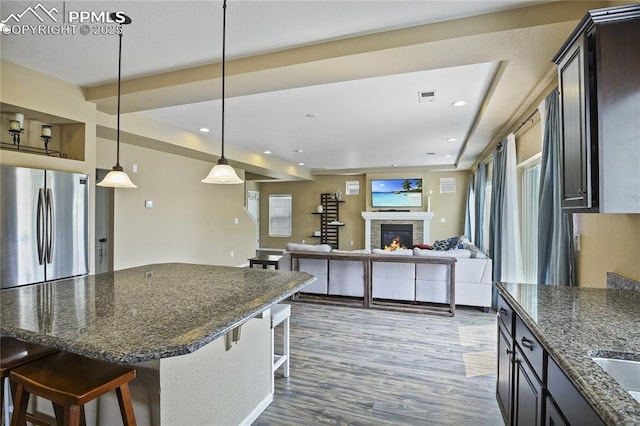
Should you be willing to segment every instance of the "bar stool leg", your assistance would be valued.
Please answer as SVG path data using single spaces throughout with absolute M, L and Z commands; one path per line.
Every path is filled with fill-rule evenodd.
M 120 408 L 123 424 L 126 425 L 136 426 L 136 422 L 129 387 L 127 382 L 116 389 L 117 396 Z
M 73 426 L 80 426 L 81 418 L 84 416 L 81 416 L 81 407 L 77 405 L 69 404 L 64 407 L 64 425 Z
M 9 380 L 3 377 L 1 381 L 0 394 L 0 402 L 2 405 L 2 413 L 0 414 L 2 418 L 2 422 L 4 426 L 10 426 L 9 421 L 10 421 L 9 412 L 9 406 L 8 393 L 5 401 L 5 388 L 8 384 Z
M 13 414 L 11 420 L 11 426 L 22 426 L 26 425 L 26 412 L 30 394 L 24 390 L 23 384 L 18 384 L 14 396 L 14 407 Z
M 286 358 L 284 365 L 284 377 L 289 377 L 290 355 L 289 331 L 290 325 L 290 320 L 288 316 L 284 322 L 283 329 L 284 333 L 283 342 L 284 343 L 283 348 L 283 354 Z

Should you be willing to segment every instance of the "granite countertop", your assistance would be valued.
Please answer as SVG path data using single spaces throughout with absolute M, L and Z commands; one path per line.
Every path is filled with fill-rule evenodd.
M 173 263 L 148 265 L 114 272 L 0 290 L 0 334 L 115 363 L 129 364 L 191 353 L 313 282 L 315 278 L 307 273 L 218 266 Z
M 591 356 L 602 356 L 640 361 L 640 292 L 626 289 L 608 289 L 524 284 L 498 283 L 497 287 L 506 299 L 539 339 L 545 348 L 572 380 L 578 389 L 607 424 L 640 424 L 640 404 L 624 389 L 592 360 Z

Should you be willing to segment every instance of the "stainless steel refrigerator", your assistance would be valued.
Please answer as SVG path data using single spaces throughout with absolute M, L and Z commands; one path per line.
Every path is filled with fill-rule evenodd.
M 1 251 L 0 268 L 0 289 L 88 274 L 88 175 L 81 174 L 6 166 L 0 166 L 0 247 Z

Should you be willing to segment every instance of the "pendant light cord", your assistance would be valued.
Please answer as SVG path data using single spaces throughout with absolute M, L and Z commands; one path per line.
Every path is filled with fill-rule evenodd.
M 123 36 L 122 31 L 122 27 L 120 24 L 119 43 L 119 50 L 118 73 L 117 98 L 117 155 L 116 166 L 113 168 L 118 167 L 121 171 L 122 169 L 119 162 L 120 146 L 120 108 L 121 86 L 121 73 L 122 51 L 122 38 Z
M 226 0 L 223 0 L 223 28 L 222 51 L 222 106 L 221 113 L 222 117 L 221 134 L 221 161 L 226 165 L 226 161 L 224 153 L 224 137 L 225 115 L 225 58 L 226 18 Z

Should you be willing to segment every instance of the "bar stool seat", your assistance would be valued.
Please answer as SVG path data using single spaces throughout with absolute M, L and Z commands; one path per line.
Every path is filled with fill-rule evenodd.
M 46 358 L 42 359 L 13 370 L 10 375 L 11 381 L 16 384 L 15 406 L 11 426 L 25 425 L 25 415 L 30 395 L 35 395 L 47 399 L 62 408 L 56 413 L 58 421 L 63 420 L 63 425 L 75 425 L 84 424 L 84 405 L 89 402 L 110 391 L 116 390 L 122 418 L 124 425 L 136 425 L 128 383 L 136 377 L 136 372 L 133 368 L 109 363 L 66 352 L 61 352 Z
M 273 374 L 280 366 L 284 366 L 283 373 L 284 377 L 289 377 L 290 352 L 289 337 L 291 306 L 288 304 L 277 304 L 271 307 L 271 336 L 273 360 Z M 275 351 L 275 344 L 274 340 L 275 334 L 275 327 L 283 323 L 283 345 L 281 353 L 277 354 Z
M 0 375 L 1 379 L 0 396 L 0 400 L 2 404 L 2 412 L 3 424 L 8 426 L 10 418 L 10 403 L 9 399 L 5 394 L 6 380 L 13 369 L 20 367 L 29 363 L 56 353 L 59 350 L 32 343 L 28 343 L 12 337 L 2 336 L 0 339 Z M 30 422 L 34 423 L 40 419 L 27 413 L 27 418 Z

